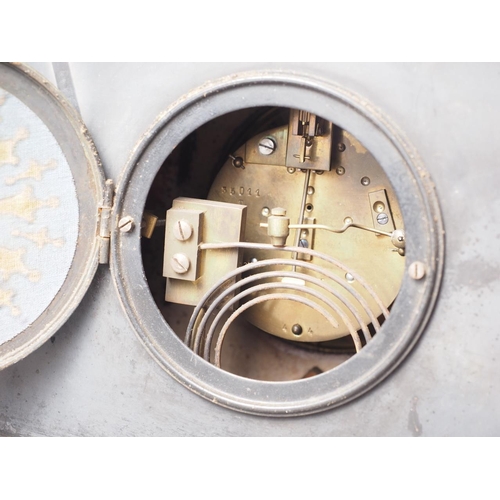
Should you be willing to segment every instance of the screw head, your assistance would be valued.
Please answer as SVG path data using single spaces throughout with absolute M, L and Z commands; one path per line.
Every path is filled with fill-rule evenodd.
M 307 248 L 309 247 L 308 240 L 303 238 L 302 237 L 299 241 L 299 245 L 298 246 L 303 248 Z
M 269 216 L 271 212 L 269 208 L 267 207 L 263 207 L 261 212 L 262 216 L 267 217 Z
M 296 170 L 297 169 L 293 167 L 289 167 L 288 166 L 287 171 L 290 174 L 294 174 Z
M 265 137 L 259 141 L 258 148 L 260 154 L 267 156 L 273 154 L 276 148 L 276 144 L 274 140 L 269 137 Z
M 338 143 L 337 148 L 339 152 L 341 152 L 345 151 L 346 147 L 344 143 Z
M 340 166 L 336 168 L 336 173 L 339 175 L 344 175 L 345 172 L 345 168 L 342 166 Z
M 192 226 L 186 221 L 181 219 L 176 221 L 173 225 L 173 233 L 175 238 L 179 241 L 187 241 L 191 237 L 193 230 Z
M 382 225 L 386 225 L 389 221 L 389 218 L 387 214 L 383 213 L 379 213 L 377 216 L 377 220 L 378 224 Z
M 426 272 L 425 266 L 422 262 L 418 261 L 414 261 L 416 262 L 411 263 L 408 269 L 408 273 L 412 279 L 416 280 L 420 280 L 421 279 L 425 276 Z
M 315 190 L 313 186 L 308 186 L 307 190 L 307 194 L 309 195 L 313 195 L 315 192 Z
M 370 178 L 365 176 L 361 179 L 361 183 L 363 186 L 367 186 L 369 185 L 371 181 L 370 182 Z
M 128 232 L 132 230 L 134 225 L 134 221 L 132 217 L 128 216 L 125 216 L 120 219 L 118 223 L 118 227 L 121 232 Z
M 189 271 L 190 265 L 190 260 L 186 255 L 181 253 L 176 253 L 178 254 L 174 254 L 170 261 L 171 266 L 174 271 L 178 274 L 184 274 Z
M 302 334 L 303 330 L 302 326 L 299 324 L 294 324 L 291 329 L 293 334 L 298 336 Z

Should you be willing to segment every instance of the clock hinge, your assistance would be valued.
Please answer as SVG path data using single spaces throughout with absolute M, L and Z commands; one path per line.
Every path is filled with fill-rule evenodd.
M 110 247 L 111 225 L 111 215 L 113 206 L 114 190 L 114 184 L 112 179 L 106 180 L 103 193 L 102 204 L 99 208 L 98 237 L 99 239 L 99 264 L 108 264 L 110 257 Z

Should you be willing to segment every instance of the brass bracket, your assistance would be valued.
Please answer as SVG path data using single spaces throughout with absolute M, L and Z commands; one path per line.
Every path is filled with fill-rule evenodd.
M 392 233 L 395 229 L 391 210 L 385 189 L 382 189 L 369 193 L 369 199 L 374 228 L 382 231 Z
M 173 207 L 167 213 L 163 275 L 167 277 L 165 301 L 189 305 L 196 305 L 210 288 L 224 275 L 235 269 L 241 264 L 240 251 L 236 248 L 221 252 L 199 251 L 199 243 L 232 242 L 243 241 L 247 206 L 208 200 L 185 198 L 176 198 L 173 203 Z
M 332 123 L 317 117 L 316 115 L 307 112 L 296 110 L 291 110 L 288 132 L 288 140 L 285 165 L 289 168 L 308 169 L 319 171 L 331 171 L 332 136 Z
M 163 276 L 179 280 L 194 281 L 200 277 L 200 271 L 198 250 L 198 246 L 201 240 L 201 233 L 204 211 L 198 210 L 175 208 L 175 203 L 173 208 L 167 211 L 166 216 L 166 226 L 164 258 Z

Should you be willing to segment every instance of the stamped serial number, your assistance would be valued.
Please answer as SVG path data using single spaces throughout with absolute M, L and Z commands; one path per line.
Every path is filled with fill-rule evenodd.
M 243 186 L 237 187 L 225 186 L 221 186 L 221 194 L 228 194 L 231 196 L 251 196 L 260 197 L 260 189 L 247 188 Z

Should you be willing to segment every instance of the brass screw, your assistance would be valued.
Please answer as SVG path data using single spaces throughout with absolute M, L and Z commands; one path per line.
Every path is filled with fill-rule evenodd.
M 178 274 L 184 274 L 189 270 L 190 266 L 190 260 L 186 255 L 181 253 L 176 253 L 171 259 L 170 263 L 173 270 Z
M 377 216 L 377 220 L 378 224 L 383 225 L 384 225 L 388 223 L 389 219 L 388 215 L 384 213 L 379 213 Z
M 423 278 L 424 277 L 426 273 L 425 266 L 422 262 L 418 261 L 414 261 L 416 262 L 411 263 L 408 269 L 408 273 L 411 278 L 415 280 L 419 280 Z
M 259 142 L 258 147 L 259 153 L 263 155 L 269 155 L 273 154 L 276 148 L 276 144 L 274 140 L 273 139 L 269 137 L 265 137 Z
M 173 233 L 175 238 L 179 241 L 187 241 L 191 237 L 193 230 L 192 226 L 188 222 L 184 220 L 180 219 L 175 222 L 173 226 Z
M 131 231 L 134 225 L 134 221 L 132 217 L 128 216 L 125 216 L 119 220 L 118 227 L 121 232 L 127 232 Z

